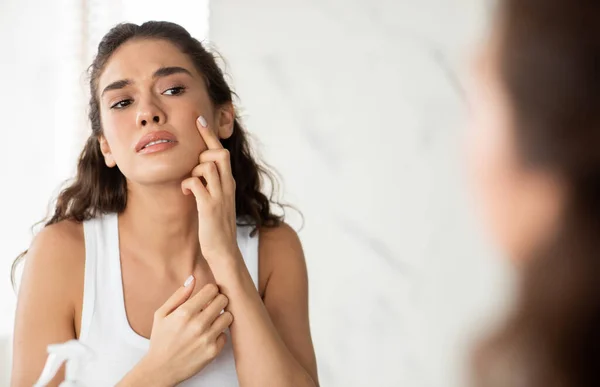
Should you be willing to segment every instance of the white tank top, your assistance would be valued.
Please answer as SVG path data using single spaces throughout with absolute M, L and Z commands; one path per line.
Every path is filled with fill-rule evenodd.
M 134 367 L 147 352 L 149 347 L 149 340 L 136 333 L 129 324 L 126 314 L 123 293 L 119 247 L 118 218 L 117 214 L 108 214 L 84 222 L 84 229 L 86 258 L 80 341 L 92 349 L 95 355 L 82 372 L 79 379 L 84 387 L 105 387 L 115 385 Z M 239 387 L 230 336 L 227 343 L 220 355 L 196 375 L 180 384 L 183 387 L 204 386 Z M 250 236 L 251 227 L 238 226 L 237 239 L 239 247 L 256 287 L 258 283 L 258 235 Z

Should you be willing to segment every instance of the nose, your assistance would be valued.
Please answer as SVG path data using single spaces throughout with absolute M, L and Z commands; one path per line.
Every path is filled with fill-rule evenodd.
M 160 124 L 160 120 L 159 116 L 156 115 L 152 117 L 152 121 L 158 124 L 159 122 Z M 140 123 L 141 123 L 142 126 L 146 126 L 148 122 L 146 119 L 142 119 Z
M 166 116 L 164 112 L 158 105 L 149 101 L 144 104 L 140 104 L 138 110 L 136 120 L 137 122 L 137 126 L 141 128 L 146 127 L 151 123 L 153 123 L 156 125 L 162 125 L 166 120 Z

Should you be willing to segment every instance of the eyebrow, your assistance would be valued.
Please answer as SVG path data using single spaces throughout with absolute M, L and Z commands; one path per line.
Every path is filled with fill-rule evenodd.
M 186 74 L 192 76 L 190 71 L 182 67 L 174 66 L 169 67 L 162 67 L 155 71 L 153 75 L 153 78 L 165 77 L 170 75 L 177 74 Z M 107 91 L 123 89 L 133 83 L 128 79 L 113 82 L 106 86 L 102 92 L 101 96 L 103 96 Z

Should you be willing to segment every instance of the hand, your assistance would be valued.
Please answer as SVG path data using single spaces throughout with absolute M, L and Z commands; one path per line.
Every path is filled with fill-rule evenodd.
M 197 294 L 190 298 L 196 281 L 191 277 L 186 282 L 187 286 L 182 286 L 155 312 L 148 353 L 142 361 L 148 369 L 160 369 L 162 374 L 161 378 L 165 377 L 167 385 L 175 385 L 191 377 L 200 371 L 220 353 L 224 346 L 226 339 L 224 332 L 234 320 L 230 312 L 220 313 L 228 304 L 227 297 L 219 293 L 217 285 L 211 284 L 205 285 Z
M 201 251 L 206 260 L 210 262 L 215 259 L 224 259 L 240 255 L 237 243 L 236 212 L 235 207 L 235 182 L 232 174 L 229 151 L 223 147 L 216 135 L 208 126 L 204 118 L 200 116 L 196 123 L 200 135 L 207 145 L 208 149 L 199 155 L 199 164 L 192 170 L 192 176 L 182 182 L 183 193 L 187 195 L 193 193 L 196 199 L 199 221 L 199 228 L 198 233 Z

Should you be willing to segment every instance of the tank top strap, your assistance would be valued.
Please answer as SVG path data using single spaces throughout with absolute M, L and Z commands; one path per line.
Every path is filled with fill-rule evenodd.
M 84 221 L 85 258 L 84 287 L 80 340 L 85 341 L 93 321 L 101 318 L 104 323 L 114 323 L 112 319 L 108 318 L 112 310 L 122 301 L 117 290 L 122 288 L 118 239 L 118 217 L 116 213 L 109 213 Z

